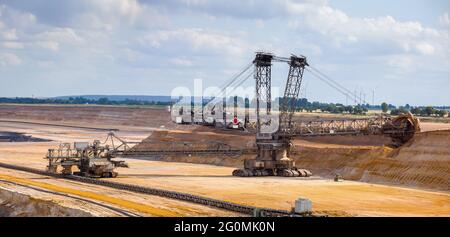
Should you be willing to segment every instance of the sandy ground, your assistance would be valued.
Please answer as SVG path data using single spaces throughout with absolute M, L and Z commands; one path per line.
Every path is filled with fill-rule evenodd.
M 425 122 L 421 122 L 421 131 L 427 131 L 444 130 L 450 130 L 450 123 L 441 123 Z
M 309 198 L 313 201 L 314 211 L 334 215 L 379 216 L 450 216 L 450 195 L 446 193 L 432 192 L 412 189 L 350 181 L 336 182 L 318 177 L 305 179 L 299 178 L 283 178 L 275 177 L 253 178 L 241 178 L 230 176 L 233 168 L 208 165 L 153 161 L 135 160 L 128 159 L 131 169 L 118 168 L 120 175 L 114 181 L 186 192 L 226 200 L 239 203 L 271 208 L 290 209 L 296 198 L 303 197 Z M 0 131 L 27 131 L 28 135 L 55 140 L 51 142 L 42 142 L 0 143 L 0 162 L 7 162 L 20 165 L 44 169 L 46 163 L 43 157 L 48 148 L 56 145 L 61 141 L 65 142 L 83 140 L 102 139 L 106 136 L 105 132 L 79 129 L 9 123 L 0 123 Z M 0 169 L 0 173 L 17 177 L 37 179 L 41 182 L 88 191 L 136 202 L 165 210 L 169 210 L 179 215 L 228 215 L 232 214 L 219 210 L 167 199 L 145 195 L 141 195 L 94 186 L 86 186 L 63 180 L 39 177 L 21 172 Z M 127 139 L 141 139 L 150 134 L 123 130 L 118 135 Z M 50 199 L 64 202 L 69 206 L 77 205 L 78 201 L 46 194 L 40 194 Z M 96 215 L 117 215 L 108 210 L 95 207 Z M 147 213 L 138 213 L 142 215 Z
M 120 175 L 114 181 L 179 191 L 262 207 L 290 209 L 296 198 L 302 197 L 312 199 L 315 212 L 333 215 L 380 216 L 450 216 L 450 193 L 443 191 L 427 191 L 417 188 L 409 188 L 350 181 L 334 182 L 329 177 L 295 178 L 268 177 L 248 178 L 241 178 L 230 176 L 233 168 L 211 165 L 127 159 L 130 169 L 118 168 Z M 0 106 L 0 120 L 14 120 L 121 129 L 115 134 L 127 140 L 139 141 L 151 135 L 153 131 L 167 128 L 181 130 L 189 137 L 189 131 L 196 127 L 174 125 L 166 121 L 168 117 L 165 111 L 152 109 L 142 110 L 125 108 L 81 107 L 72 106 L 68 108 L 61 106 L 56 109 L 52 106 L 8 106 Z M 54 148 L 61 142 L 102 140 L 106 138 L 106 131 L 9 122 L 0 122 L 0 131 L 21 132 L 37 137 L 53 140 L 52 142 L 36 142 L 0 143 L 0 162 L 4 162 L 42 169 L 47 165 L 43 158 L 48 148 Z M 137 194 L 63 180 L 39 176 L 11 170 L 0 169 L 0 175 L 38 182 L 43 187 L 50 183 L 55 190 L 59 187 L 80 190 L 85 194 L 92 192 L 100 196 L 121 199 L 124 203 L 135 202 L 147 206 L 152 210 L 161 210 L 160 215 L 176 215 L 185 216 L 232 215 L 236 214 L 202 206 L 153 196 Z M 351 146 L 345 137 L 338 142 L 310 140 L 296 142 L 296 145 L 318 149 L 326 148 L 339 149 L 347 155 L 351 155 L 354 148 L 365 150 L 379 147 L 381 140 L 373 138 L 360 138 L 358 146 Z M 80 201 L 72 198 L 38 191 L 33 189 L 16 186 L 17 190 L 72 207 L 80 206 Z M 104 216 L 121 215 L 110 209 L 87 202 L 83 205 L 95 215 Z M 140 215 L 158 215 L 158 213 L 144 213 L 130 209 L 123 205 L 100 202 Z M 449 124 L 425 124 L 421 127 L 430 130 L 450 128 Z M 235 143 L 250 147 L 249 141 L 235 139 Z M 201 135 L 204 139 L 214 134 L 204 131 Z M 407 149 L 399 155 L 407 156 L 413 152 Z M 230 139 L 244 137 L 234 134 L 227 134 Z M 320 155 L 325 157 L 331 155 L 335 150 Z M 15 185 L 0 183 L 11 188 Z M 236 163 L 243 163 L 237 159 Z
M 332 178 L 339 173 L 344 179 L 356 181 L 418 188 L 430 190 L 450 192 L 450 130 L 440 130 L 417 133 L 411 141 L 397 149 L 383 145 L 391 142 L 390 137 L 378 136 L 347 136 L 319 137 L 304 139 L 294 139 L 290 157 L 296 162 L 297 167 L 305 168 L 320 176 L 327 178 Z M 225 143 L 236 149 L 243 149 L 254 148 L 254 138 L 252 134 L 235 131 L 223 131 L 207 127 L 200 127 L 192 131 L 155 131 L 133 149 L 140 151 L 166 149 L 167 143 L 160 143 L 178 141 L 177 145 L 174 149 L 185 149 L 185 144 L 189 144 L 196 149 L 216 149 L 212 141 Z M 253 159 L 256 155 L 255 151 L 251 153 L 239 156 L 179 156 L 165 156 L 158 160 L 195 163 L 234 167 L 242 167 L 245 159 Z M 157 161 L 157 157 L 147 157 Z
M 159 197 L 141 194 L 104 187 L 71 181 L 52 178 L 44 176 L 0 168 L 0 180 L 13 182 L 13 184 L 0 182 L 0 186 L 13 187 L 18 188 L 21 193 L 25 193 L 45 200 L 50 200 L 64 206 L 77 209 L 81 209 L 90 213 L 95 216 L 124 216 L 124 214 L 113 209 L 118 209 L 134 215 L 143 216 L 198 216 L 221 215 L 227 216 L 236 214 L 203 206 Z M 69 194 L 70 197 L 44 192 L 43 190 L 48 191 L 52 191 L 64 194 Z M 35 188 L 42 189 L 37 191 Z
M 308 198 L 312 200 L 315 211 L 329 214 L 367 216 L 446 216 L 450 215 L 450 195 L 446 193 L 430 192 L 412 189 L 381 185 L 377 185 L 351 181 L 335 182 L 329 179 L 322 179 L 318 177 L 306 178 L 261 177 L 255 178 L 241 178 L 231 176 L 232 168 L 195 164 L 161 162 L 157 161 L 134 161 L 128 160 L 134 168 L 121 171 L 121 175 L 116 181 L 126 183 L 133 182 L 140 185 L 165 188 L 169 187 L 174 190 L 193 193 L 239 203 L 272 208 L 289 209 L 293 206 L 294 200 L 300 197 Z
M 154 196 L 139 194 L 91 185 L 82 184 L 72 181 L 62 180 L 16 171 L 4 169 L 0 169 L 0 176 L 0 180 L 4 180 L 1 175 L 5 175 L 25 179 L 37 180 L 41 183 L 51 184 L 60 187 L 89 192 L 94 192 L 100 195 L 121 199 L 125 201 L 137 202 L 162 211 L 158 212 L 142 212 L 106 202 L 100 201 L 100 203 L 129 211 L 142 216 L 208 216 L 213 215 L 230 216 L 236 216 L 238 214 L 208 207 Z M 95 138 L 101 140 L 106 138 L 106 132 L 99 132 L 90 130 L 76 129 L 68 129 L 56 127 L 10 123 L 0 123 L 0 131 L 9 131 L 26 132 L 27 135 L 54 140 L 53 142 L 24 142 L 10 143 L 0 142 L 0 162 L 8 162 L 14 164 L 41 169 L 45 169 L 46 162 L 43 158 L 48 148 L 57 147 L 60 142 L 87 141 L 91 141 Z M 97 205 L 81 202 L 77 199 L 37 191 L 34 189 L 22 187 L 15 185 L 21 192 L 47 200 L 52 200 L 60 204 L 75 208 L 81 208 L 88 211 L 97 216 L 118 216 L 122 215 L 107 208 L 102 208 Z M 125 132 L 117 132 L 128 140 L 139 140 L 150 133 L 123 131 Z M 0 186 L 15 186 L 12 184 L 6 184 L 0 182 Z M 87 197 L 87 200 L 98 202 L 98 200 L 93 200 Z

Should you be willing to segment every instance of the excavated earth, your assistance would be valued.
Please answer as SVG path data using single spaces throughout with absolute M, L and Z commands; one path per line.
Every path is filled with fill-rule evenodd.
M 53 201 L 39 199 L 26 194 L 21 193 L 7 188 L 0 187 L 0 217 L 10 217 L 25 216 L 29 217 L 38 216 L 57 216 L 80 217 L 84 217 L 93 216 L 89 213 L 85 212 L 81 210 L 59 205 Z
M 114 181 L 185 192 L 245 204 L 272 208 L 289 209 L 297 197 L 311 198 L 315 210 L 320 213 L 342 216 L 450 216 L 450 123 L 422 123 L 423 132 L 403 146 L 395 149 L 388 146 L 390 138 L 379 136 L 322 137 L 295 140 L 291 156 L 299 167 L 311 170 L 315 174 L 311 179 L 270 177 L 250 178 L 240 178 L 231 176 L 232 169 L 242 166 L 243 160 L 254 158 L 254 136 L 246 132 L 220 130 L 209 127 L 173 124 L 170 120 L 170 115 L 166 109 L 98 106 L 0 105 L 0 131 L 17 133 L 48 140 L 44 142 L 0 142 L 0 161 L 20 165 L 44 169 L 46 164 L 42 158 L 48 148 L 55 148 L 60 142 L 89 141 L 105 138 L 107 131 L 84 129 L 88 127 L 120 129 L 116 134 L 129 141 L 141 141 L 134 149 L 143 151 L 150 150 L 195 148 L 202 149 L 222 147 L 248 150 L 241 156 L 210 155 L 206 156 L 146 156 L 127 159 L 130 169 L 118 168 L 120 175 Z M 175 210 L 176 215 L 236 215 L 231 213 L 205 207 L 149 197 L 140 197 L 141 200 L 165 209 Z M 332 178 L 338 173 L 344 178 L 344 182 L 333 182 Z M 110 212 L 98 211 L 95 215 L 100 216 L 104 215 L 111 216 Z M 135 199 L 122 193 L 120 197 L 130 201 Z M 55 211 L 56 215 L 72 215 L 70 209 L 67 213 Z M 17 205 L 9 198 L 4 206 Z M 9 209 L 5 209 L 5 215 L 16 215 Z M 7 175 L 24 177 L 9 170 Z M 59 179 L 56 184 L 63 186 L 67 183 Z M 74 215 L 84 215 L 93 211 L 86 211 Z M 109 189 L 108 194 L 118 196 L 115 192 Z M 32 198 L 36 198 L 34 193 L 28 194 Z M 8 187 L 10 191 L 18 187 Z M 6 173 L 0 168 L 0 174 Z M 88 192 L 91 187 L 84 187 Z M 57 181 L 47 180 L 53 184 Z
M 415 187 L 435 190 L 450 191 L 450 130 L 424 132 L 417 134 L 414 139 L 403 146 L 395 149 L 380 144 L 389 143 L 389 138 L 378 136 L 363 136 L 320 138 L 312 138 L 305 140 L 294 140 L 294 148 L 291 156 L 299 167 L 311 170 L 316 175 L 331 178 L 337 174 L 341 175 L 344 179 L 358 181 Z M 225 143 L 236 149 L 255 149 L 254 136 L 240 132 L 219 132 L 215 129 L 202 127 L 191 132 L 181 131 L 156 131 L 133 149 L 139 151 L 163 149 L 164 144 L 160 141 L 179 141 L 190 142 L 199 149 L 204 149 L 213 141 Z M 156 157 L 153 159 L 169 161 L 199 163 L 235 167 L 242 167 L 243 160 L 255 157 L 255 152 L 239 156 L 213 156 L 209 157 L 201 156 L 180 156 Z M 353 142 L 358 145 L 347 145 Z M 213 143 L 210 148 L 214 149 L 215 145 Z
M 151 127 L 165 127 L 170 128 L 185 129 L 185 126 L 179 126 L 171 122 L 170 115 L 165 108 L 154 108 L 142 107 L 143 108 L 103 106 L 83 105 L 11 105 L 8 104 L 4 105 L 0 105 L 0 119 L 9 120 L 41 121 L 63 124 L 79 123 L 94 124 L 105 126 L 111 125 L 118 126 Z

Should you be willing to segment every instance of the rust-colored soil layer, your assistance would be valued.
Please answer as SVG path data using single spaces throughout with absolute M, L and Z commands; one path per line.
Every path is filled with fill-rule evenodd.
M 83 125 L 117 126 L 152 127 L 157 128 L 164 127 L 182 129 L 189 128 L 185 126 L 178 126 L 170 121 L 170 115 L 165 108 L 142 108 L 124 107 L 102 106 L 74 105 L 11 105 L 7 105 L 0 105 L 0 119 L 21 120 L 31 121 L 50 122 L 61 124 L 69 124 L 74 122 Z

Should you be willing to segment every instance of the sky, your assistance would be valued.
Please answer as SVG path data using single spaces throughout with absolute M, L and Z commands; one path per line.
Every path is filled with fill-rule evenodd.
M 370 1 L 344 0 L 269 0 L 265 1 L 247 0 L 234 1 L 216 0 L 0 0 L 0 97 L 46 97 L 68 95 L 102 94 L 109 95 L 169 95 L 174 88 L 181 86 L 192 88 L 195 79 L 202 79 L 204 87 L 222 85 L 252 60 L 256 51 L 268 51 L 285 57 L 291 54 L 305 55 L 311 65 L 350 90 L 362 95 L 370 103 L 386 102 L 398 105 L 450 105 L 450 2 L 446 0 L 390 0 Z M 351 103 L 349 99 L 313 76 L 306 71 L 300 95 L 311 101 Z M 273 85 L 283 87 L 288 69 L 278 65 L 274 67 Z M 250 79 L 245 86 L 253 87 L 254 82 Z

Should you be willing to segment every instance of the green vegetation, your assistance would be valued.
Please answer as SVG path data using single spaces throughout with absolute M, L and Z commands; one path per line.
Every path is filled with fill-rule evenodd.
M 382 112 L 385 113 L 390 109 L 390 114 L 393 115 L 398 115 L 404 113 L 410 112 L 415 115 L 419 116 L 430 117 L 444 117 L 449 114 L 447 110 L 449 108 L 445 106 L 438 107 L 428 106 L 418 106 L 414 107 L 407 104 L 404 106 L 400 106 L 397 108 L 387 104 L 387 103 L 383 102 L 381 105 Z M 438 109 L 438 108 L 442 108 L 443 109 Z
M 391 115 L 397 115 L 402 113 L 411 112 L 412 114 L 427 117 L 445 117 L 449 112 L 443 109 L 435 109 L 435 108 L 431 106 L 421 107 L 412 107 L 408 105 L 404 105 L 406 106 L 401 106 L 397 109 L 391 110 Z
M 61 99 L 49 98 L 45 99 L 31 98 L 20 98 L 0 98 L 0 103 L 25 104 L 59 104 L 78 105 L 85 104 L 108 105 L 128 105 L 137 106 L 135 105 L 142 106 L 156 106 L 154 105 L 161 106 L 170 105 L 172 102 L 150 101 L 133 100 L 127 99 L 121 101 L 111 100 L 107 98 L 99 98 L 98 100 L 92 99 L 88 99 L 81 97 L 71 97 L 67 99 Z
M 353 106 L 353 105 L 346 106 L 339 103 L 332 103 L 310 102 L 305 98 L 301 98 L 295 101 L 297 109 L 297 111 L 305 111 L 310 112 L 319 111 L 340 114 L 346 113 L 359 115 L 368 113 L 368 109 L 380 109 L 385 113 L 390 110 L 390 115 L 397 115 L 403 113 L 410 112 L 415 115 L 427 117 L 444 117 L 449 114 L 450 106 L 410 106 L 409 104 L 397 107 L 391 104 L 384 102 L 380 105 L 372 105 L 366 104 Z M 165 106 L 170 105 L 174 102 L 160 101 L 151 101 L 132 99 L 115 100 L 104 97 L 100 97 L 97 99 L 90 99 L 82 97 L 54 98 L 1 98 L 0 96 L 0 103 L 23 104 L 50 104 L 73 105 L 83 105 L 87 104 L 98 105 L 112 105 L 135 106 Z M 238 104 L 244 104 L 248 105 L 251 102 L 241 97 L 236 98 Z M 227 104 L 234 104 L 234 97 L 230 97 L 227 102 Z M 205 98 L 202 103 L 207 104 L 210 100 Z M 275 99 L 280 102 L 281 98 Z M 256 101 L 252 101 L 253 104 Z
M 389 108 L 388 109 L 388 104 L 385 102 L 384 101 L 381 105 L 381 108 L 383 113 L 387 113 L 387 112 Z
M 337 113 L 359 114 L 364 114 L 368 111 L 369 105 L 358 105 L 354 106 L 350 105 L 346 106 L 342 104 L 338 103 L 326 103 L 314 102 L 310 102 L 305 98 L 301 98 L 296 101 L 297 111 L 305 111 L 312 112 L 318 110 L 325 112 L 334 113 L 339 114 Z

